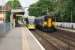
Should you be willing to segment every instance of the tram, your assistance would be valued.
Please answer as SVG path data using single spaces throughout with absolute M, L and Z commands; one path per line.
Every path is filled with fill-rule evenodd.
M 28 29 L 35 29 L 35 17 L 34 16 L 30 16 L 26 18 L 26 25 Z

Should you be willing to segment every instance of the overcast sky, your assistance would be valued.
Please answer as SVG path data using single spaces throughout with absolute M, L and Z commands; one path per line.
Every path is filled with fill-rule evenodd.
M 38 1 L 39 0 L 19 0 L 22 6 L 24 7 L 28 7 L 32 4 Z M 25 8 L 25 13 L 26 11 L 25 16 L 28 16 L 28 10 L 27 12 L 28 8 Z
M 38 1 L 39 0 L 19 0 L 21 4 L 22 7 L 28 7 L 32 4 Z M 3 5 L 4 5 L 10 0 L 0 0 L 0 6 Z M 26 13 L 27 16 L 28 14 L 27 9 L 25 9 Z
M 27 7 L 31 4 L 37 2 L 39 0 L 19 0 L 21 4 L 23 7 Z M 8 1 L 10 0 L 0 0 L 0 5 L 3 5 Z

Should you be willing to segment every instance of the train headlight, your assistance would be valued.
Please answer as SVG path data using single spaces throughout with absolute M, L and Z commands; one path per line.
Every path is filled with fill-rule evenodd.
M 43 23 L 43 26 L 46 26 L 47 24 L 47 22 L 45 20 Z

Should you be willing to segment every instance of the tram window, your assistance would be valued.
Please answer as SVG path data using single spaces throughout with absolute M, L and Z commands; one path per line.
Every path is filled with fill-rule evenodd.
M 26 23 L 30 23 L 28 22 L 28 18 L 24 19 L 26 20 Z

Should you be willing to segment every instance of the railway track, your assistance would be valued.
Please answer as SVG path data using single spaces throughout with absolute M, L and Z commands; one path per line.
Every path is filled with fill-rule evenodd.
M 56 32 L 52 34 L 49 35 L 53 36 L 58 39 L 62 41 L 67 44 L 68 44 L 69 49 L 71 50 L 75 50 L 75 37 L 71 37 L 70 35 L 73 35 L 71 33 L 67 32 L 62 32 L 58 33 L 60 32 Z M 74 34 L 74 36 L 75 36 L 75 35 Z
M 62 32 L 62 31 L 53 32 L 53 33 L 46 33 L 46 32 L 42 32 L 43 31 L 35 30 L 35 31 L 31 31 L 36 37 L 39 38 L 39 41 L 41 41 L 42 45 L 44 44 L 44 46 L 46 48 L 46 50 L 50 50 L 51 49 L 51 50 L 75 50 L 75 39 L 74 39 L 75 37 L 74 37 L 74 34 L 73 35 L 72 34 L 70 35 L 70 33 L 67 32 L 65 32 L 64 31 Z M 71 36 L 73 36 L 72 38 Z M 46 45 L 44 43 L 46 43 Z M 55 48 L 53 49 L 53 48 Z M 43 39 L 43 40 L 42 40 Z M 48 46 L 47 45 L 48 45 Z
M 34 35 L 45 48 L 47 50 L 58 50 L 58 48 L 57 48 L 50 43 L 48 43 L 50 42 L 43 37 L 44 36 L 39 35 L 37 31 L 35 30 L 36 31 L 31 31 Z

